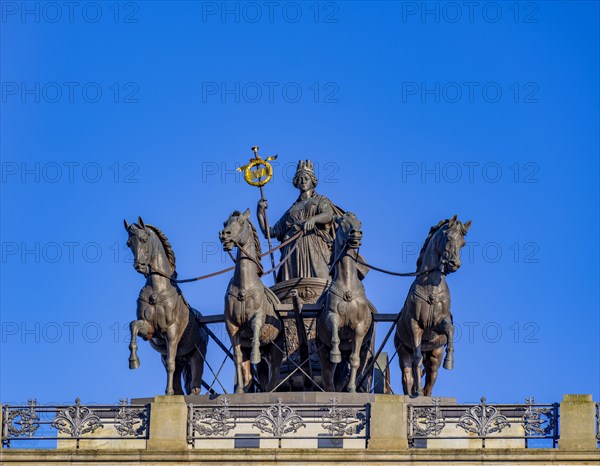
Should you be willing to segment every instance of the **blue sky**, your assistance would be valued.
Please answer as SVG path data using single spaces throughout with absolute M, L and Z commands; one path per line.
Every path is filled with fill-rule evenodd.
M 165 232 L 174 247 L 180 277 L 198 276 L 230 265 L 220 250 L 217 233 L 232 210 L 255 209 L 260 194 L 233 171 L 251 158 L 250 146 L 259 145 L 263 155 L 279 154 L 272 183 L 265 187 L 271 220 L 276 220 L 298 196 L 290 181 L 297 159 L 311 158 L 319 167 L 319 191 L 363 220 L 363 256 L 376 266 L 410 272 L 430 226 L 455 214 L 473 221 L 463 253 L 463 267 L 449 278 L 457 334 L 455 370 L 441 372 L 434 393 L 464 401 L 519 402 L 532 395 L 540 402 L 558 402 L 564 393 L 591 393 L 599 400 L 599 187 L 598 2 L 485 2 L 471 10 L 461 2 L 283 2 L 271 8 L 261 2 L 144 2 L 82 3 L 72 9 L 53 2 L 3 2 L 1 24 L 1 306 L 0 399 L 18 404 L 34 396 L 41 402 L 105 402 L 164 393 L 165 378 L 159 355 L 140 341 L 141 368 L 128 370 L 127 325 L 135 316 L 135 299 L 145 280 L 132 267 L 121 220 L 135 221 L 139 215 Z M 398 312 L 412 281 L 371 272 L 365 280 L 367 295 L 381 312 Z M 206 315 L 221 313 L 228 275 L 181 286 L 188 301 Z M 223 355 L 214 344 L 209 347 L 209 361 L 218 367 Z M 392 364 L 392 389 L 401 391 L 397 361 Z M 224 378 L 231 390 L 233 366 L 227 363 Z M 384 323 L 377 330 L 380 341 L 389 327 Z M 211 328 L 227 342 L 223 326 Z

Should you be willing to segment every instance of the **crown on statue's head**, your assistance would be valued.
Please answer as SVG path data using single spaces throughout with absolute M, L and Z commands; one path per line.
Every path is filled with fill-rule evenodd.
M 305 171 L 310 173 L 314 175 L 314 164 L 309 160 L 300 160 L 298 163 L 296 171 L 297 174 L 302 171 Z

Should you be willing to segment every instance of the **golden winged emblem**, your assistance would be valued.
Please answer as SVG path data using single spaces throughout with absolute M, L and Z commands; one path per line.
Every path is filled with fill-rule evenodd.
M 243 172 L 245 181 L 249 184 L 256 187 L 261 187 L 268 183 L 272 178 L 273 174 L 273 170 L 272 166 L 269 162 L 276 159 L 277 155 L 267 157 L 266 159 L 262 159 L 258 154 L 258 147 L 251 147 L 255 155 L 251 160 L 249 164 L 237 168 L 237 171 Z

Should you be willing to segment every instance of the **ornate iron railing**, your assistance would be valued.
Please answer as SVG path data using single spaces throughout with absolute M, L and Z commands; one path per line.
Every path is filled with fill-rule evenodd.
M 491 405 L 486 402 L 486 398 L 482 396 L 480 404 L 442 404 L 440 398 L 433 398 L 431 405 L 409 404 L 408 421 L 408 432 L 409 444 L 413 447 L 427 447 L 436 445 L 442 447 L 452 445 L 459 447 L 464 443 L 475 440 L 481 441 L 481 447 L 485 448 L 488 440 L 488 445 L 502 448 L 547 446 L 556 447 L 559 435 L 559 404 L 535 404 L 534 398 L 527 398 L 524 404 L 501 404 Z
M 2 445 L 9 448 L 14 441 L 39 441 L 52 440 L 74 442 L 77 449 L 81 440 L 92 441 L 128 439 L 126 440 L 147 439 L 148 435 L 149 408 L 144 405 L 129 405 L 126 399 L 121 400 L 120 405 L 82 405 L 78 397 L 73 405 L 39 405 L 35 399 L 29 400 L 26 406 L 18 405 L 2 405 Z
M 204 440 L 229 440 L 233 447 L 238 445 L 234 442 L 244 439 L 246 448 L 250 439 L 254 441 L 254 447 L 262 447 L 268 445 L 275 448 L 292 447 L 302 445 L 307 446 L 306 441 L 314 441 L 313 447 L 326 448 L 335 448 L 348 447 L 350 439 L 354 446 L 367 447 L 370 434 L 370 404 L 340 404 L 336 398 L 331 399 L 328 404 L 317 403 L 309 404 L 284 404 L 281 399 L 267 406 L 263 404 L 232 404 L 229 398 L 221 397 L 216 404 L 188 405 L 188 443 L 196 448 L 201 447 Z

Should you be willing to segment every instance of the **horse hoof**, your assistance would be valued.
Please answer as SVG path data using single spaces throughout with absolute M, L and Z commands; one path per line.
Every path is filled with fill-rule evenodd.
M 445 359 L 443 364 L 443 368 L 447 370 L 451 370 L 454 368 L 454 364 L 452 359 Z
M 129 368 L 132 369 L 136 369 L 140 367 L 140 363 L 139 359 L 135 359 L 133 360 L 129 360 Z
M 200 393 L 200 388 L 196 387 L 194 389 L 193 387 L 191 394 L 194 395 L 199 395 Z
M 244 392 L 243 388 L 240 388 L 236 389 L 236 394 L 243 394 Z
M 174 395 L 174 390 L 167 390 L 166 389 L 165 394 L 168 396 Z
M 348 387 L 348 392 L 351 393 L 356 393 L 356 391 L 355 387 Z
M 330 355 L 330 362 L 333 363 L 340 363 L 341 361 L 341 353 L 335 353 L 331 352 Z
M 255 364 L 255 365 L 260 363 L 261 361 L 260 353 L 259 355 L 255 355 L 253 352 L 251 355 L 251 361 L 250 359 L 251 364 Z

